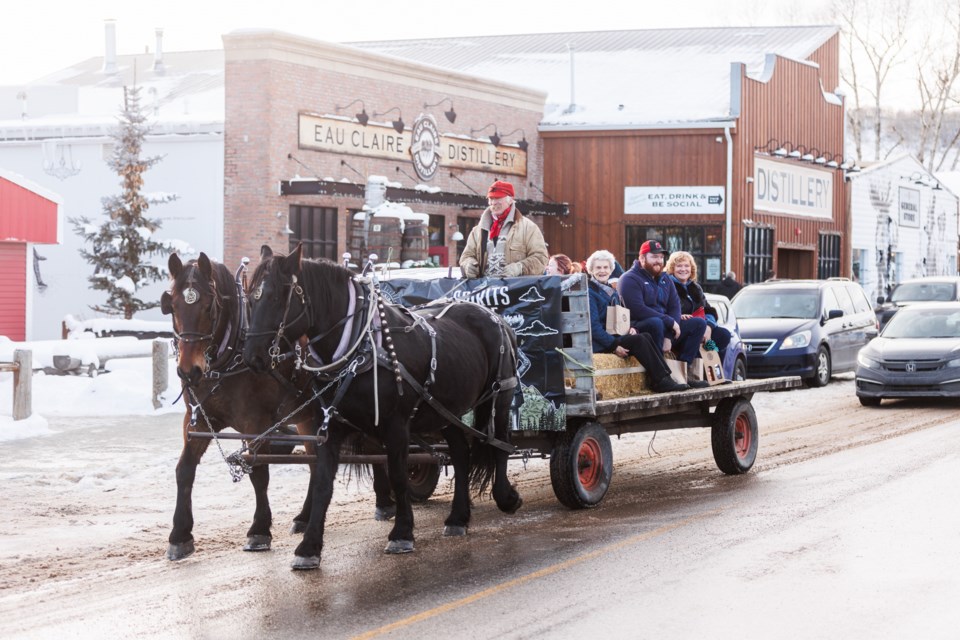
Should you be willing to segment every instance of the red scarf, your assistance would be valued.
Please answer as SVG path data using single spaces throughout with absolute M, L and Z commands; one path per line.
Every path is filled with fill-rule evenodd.
M 512 208 L 511 205 L 500 217 L 494 217 L 490 228 L 489 237 L 492 240 L 496 240 L 499 236 L 502 227 Z

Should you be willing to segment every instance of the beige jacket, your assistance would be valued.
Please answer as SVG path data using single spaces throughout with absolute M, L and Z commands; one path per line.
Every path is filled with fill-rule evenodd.
M 506 242 L 504 257 L 506 262 L 505 275 L 511 277 L 526 275 L 542 275 L 548 262 L 548 255 L 542 232 L 535 223 L 521 214 L 514 203 L 511 214 L 512 222 L 508 220 L 498 242 Z M 489 230 L 492 223 L 492 215 L 488 207 L 482 215 L 478 224 L 471 230 L 464 250 L 459 259 L 459 264 L 463 276 L 467 278 L 479 278 L 486 267 L 486 258 L 490 249 L 485 247 L 481 254 L 481 229 Z

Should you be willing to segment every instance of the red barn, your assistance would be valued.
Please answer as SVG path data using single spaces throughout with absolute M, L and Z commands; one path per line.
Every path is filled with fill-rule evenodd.
M 16 174 L 0 169 L 0 334 L 16 341 L 26 340 L 33 280 L 31 267 L 33 258 L 30 244 L 54 244 L 60 242 L 60 197 Z

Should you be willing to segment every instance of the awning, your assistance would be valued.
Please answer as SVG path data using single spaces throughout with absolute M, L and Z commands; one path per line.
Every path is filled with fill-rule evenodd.
M 391 202 L 411 204 L 435 204 L 460 207 L 464 209 L 484 209 L 488 206 L 486 197 L 481 195 L 446 192 L 431 192 L 423 190 L 386 186 L 385 199 Z M 298 179 L 287 181 L 280 181 L 280 194 L 284 196 L 305 195 L 320 195 L 365 198 L 365 184 L 309 179 Z M 569 216 L 569 207 L 567 203 L 553 203 L 524 199 L 516 199 L 519 208 L 524 214 L 552 216 Z

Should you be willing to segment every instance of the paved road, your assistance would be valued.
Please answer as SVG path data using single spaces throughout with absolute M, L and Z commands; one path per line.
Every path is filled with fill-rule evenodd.
M 210 453 L 197 481 L 197 553 L 180 564 L 162 559 L 172 502 L 172 471 L 150 483 L 151 472 L 126 469 L 120 483 L 108 474 L 102 491 L 82 494 L 23 486 L 25 477 L 3 477 L 14 499 L 43 504 L 47 519 L 59 509 L 64 524 L 36 532 L 44 545 L 60 530 L 59 548 L 44 555 L 23 545 L 24 535 L 44 519 L 36 514 L 11 512 L 13 552 L 0 554 L 0 632 L 6 637 L 305 637 L 419 638 L 443 635 L 483 638 L 582 637 L 626 638 L 683 637 L 799 638 L 827 634 L 837 637 L 956 637 L 960 614 L 954 603 L 960 598 L 960 514 L 956 508 L 960 494 L 960 424 L 954 403 L 891 403 L 878 410 L 859 407 L 848 378 L 822 388 L 755 396 L 761 427 L 761 447 L 756 468 L 747 476 L 725 477 L 714 468 L 706 429 L 682 431 L 631 435 L 615 442 L 616 471 L 611 489 L 600 508 L 572 513 L 555 502 L 544 460 L 513 470 L 526 504 L 516 516 L 500 515 L 489 500 L 478 501 L 469 537 L 448 540 L 439 535 L 449 498 L 442 492 L 417 511 L 417 553 L 398 557 L 381 555 L 388 526 L 371 521 L 372 496 L 339 486 L 321 570 L 295 574 L 287 568 L 297 541 L 280 525 L 295 513 L 303 492 L 303 469 L 286 468 L 274 474 L 275 551 L 248 555 L 238 551 L 252 507 L 249 487 L 230 484 Z M 169 462 L 144 455 L 151 445 L 175 450 L 178 425 L 167 417 L 139 424 L 145 442 L 129 455 L 133 461 L 159 470 Z M 93 426 L 65 428 L 63 441 L 94 450 Z M 50 461 L 36 448 L 31 463 L 49 469 Z

